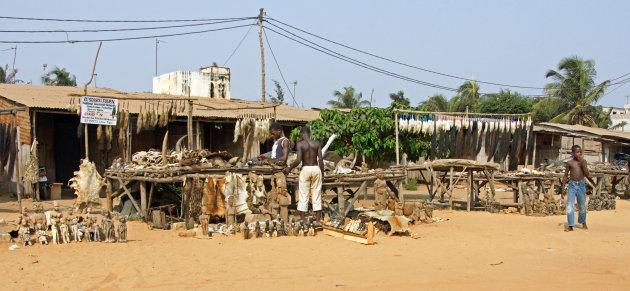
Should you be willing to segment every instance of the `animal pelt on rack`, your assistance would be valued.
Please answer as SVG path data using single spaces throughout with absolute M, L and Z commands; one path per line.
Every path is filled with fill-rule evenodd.
M 210 214 L 218 216 L 224 216 L 226 212 L 225 193 L 224 195 L 223 190 L 225 183 L 225 178 L 218 179 L 213 177 L 208 177 L 205 181 L 204 185 L 202 201 L 202 205 L 206 206 L 207 211 L 208 212 L 204 214 Z

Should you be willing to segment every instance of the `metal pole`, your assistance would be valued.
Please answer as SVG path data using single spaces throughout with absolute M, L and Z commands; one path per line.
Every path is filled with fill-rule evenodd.
M 193 116 L 193 101 L 189 99 L 188 104 L 188 109 L 187 124 L 188 144 L 188 150 L 193 150 L 193 127 L 192 122 Z M 190 97 L 190 86 L 188 90 L 188 94 Z
M 15 72 L 15 66 L 17 51 L 17 47 L 18 49 L 17 45 L 13 48 L 14 50 L 14 55 L 12 67 L 12 71 Z
M 158 44 L 159 42 L 157 38 L 155 40 L 155 76 L 157 76 L 158 58 Z

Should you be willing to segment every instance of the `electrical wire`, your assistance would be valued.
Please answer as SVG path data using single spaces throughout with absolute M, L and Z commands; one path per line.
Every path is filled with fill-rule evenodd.
M 222 66 L 225 67 L 226 65 L 239 48 L 243 42 L 244 41 L 251 30 L 253 26 L 254 25 L 250 26 L 246 33 L 240 41 L 236 47 L 230 55 L 223 64 Z
M 19 20 L 42 21 L 68 22 L 77 22 L 100 23 L 148 23 L 171 22 L 193 22 L 216 21 L 222 20 L 243 19 L 256 19 L 259 17 L 250 17 L 228 18 L 216 18 L 194 19 L 186 19 L 164 20 L 98 20 L 76 19 L 66 19 L 44 18 L 20 17 L 4 16 L 0 16 L 0 19 Z
M 303 38 L 285 30 L 274 25 L 276 27 L 304 41 L 313 44 L 310 45 L 291 37 L 277 31 L 269 27 L 265 27 L 273 32 L 303 45 L 321 52 L 328 55 L 367 69 L 400 79 L 408 81 L 422 85 L 439 89 L 457 92 L 458 89 L 435 84 L 415 79 L 405 76 L 388 71 L 365 63 L 336 52 L 317 44 Z M 315 46 L 320 48 L 313 47 Z
M 280 68 L 279 64 L 277 60 L 274 52 L 271 46 L 269 41 L 265 30 L 263 28 L 263 32 L 265 36 L 266 41 L 271 53 L 275 63 L 277 67 L 281 77 L 288 91 L 292 97 L 293 101 L 293 105 L 296 106 L 297 104 L 294 94 L 291 91 L 286 81 Z
M 383 60 L 411 68 L 423 71 L 430 73 L 461 80 L 470 81 L 470 79 L 439 72 L 416 66 L 407 64 L 402 62 L 387 58 L 376 55 L 362 50 L 357 49 L 341 43 L 331 40 L 309 32 L 286 23 L 278 20 L 271 17 L 265 17 L 265 19 L 273 21 L 289 27 L 312 36 L 320 39 L 346 48 L 354 51 L 374 57 Z M 544 87 L 536 87 L 530 86 L 514 85 L 492 82 L 477 80 L 475 80 L 476 83 L 493 85 L 506 87 L 528 89 L 535 89 L 544 90 Z M 610 80 L 612 81 L 620 78 L 630 74 L 629 72 L 620 77 Z M 274 23 L 267 22 L 272 25 Z
M 178 28 L 186 27 L 203 26 L 215 24 L 234 22 L 246 20 L 250 18 L 241 18 L 243 19 L 228 20 L 212 22 L 208 22 L 191 24 L 177 25 L 165 26 L 153 27 L 131 28 L 105 29 L 94 29 L 72 30 L 65 30 L 61 29 L 55 30 L 0 30 L 0 33 L 55 33 L 59 32 L 82 33 L 109 32 L 134 31 L 163 29 Z
M 82 40 L 75 40 L 53 41 L 4 41 L 0 40 L 0 43 L 11 43 L 34 44 L 45 44 L 68 43 L 79 43 L 102 42 L 109 42 L 118 41 L 135 40 L 153 38 L 163 38 L 177 36 L 189 35 L 210 32 L 218 31 L 227 30 L 249 26 L 254 24 L 246 24 L 242 25 L 226 27 L 221 28 L 179 33 L 156 35 L 147 36 L 133 37 L 120 38 L 106 39 Z

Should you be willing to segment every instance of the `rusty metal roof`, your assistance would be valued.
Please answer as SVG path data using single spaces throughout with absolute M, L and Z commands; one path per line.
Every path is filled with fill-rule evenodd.
M 57 86 L 23 85 L 15 84 L 0 84 L 0 96 L 17 103 L 35 109 L 66 110 L 71 102 L 80 102 L 79 97 L 70 97 L 71 94 L 84 94 L 83 87 Z M 244 114 L 273 114 L 272 103 L 267 103 L 235 99 L 230 100 L 191 96 L 198 99 L 193 102 L 200 105 L 193 107 L 193 115 L 197 117 L 215 119 L 235 119 Z M 277 121 L 292 122 L 307 122 L 319 118 L 319 111 L 291 106 L 282 104 L 276 107 Z M 123 92 L 112 89 L 88 87 L 88 95 L 95 96 L 101 95 L 114 97 L 155 98 L 166 98 L 173 97 L 182 98 L 186 96 L 178 96 L 138 92 Z M 139 113 L 142 108 L 169 105 L 172 101 L 123 100 L 118 104 L 132 113 Z
M 541 123 L 540 125 L 534 126 L 534 132 L 548 132 L 569 135 L 584 136 L 608 140 L 615 140 L 626 143 L 630 141 L 630 133 L 626 132 L 615 131 L 599 128 L 590 127 L 581 125 L 574 125 L 554 123 Z

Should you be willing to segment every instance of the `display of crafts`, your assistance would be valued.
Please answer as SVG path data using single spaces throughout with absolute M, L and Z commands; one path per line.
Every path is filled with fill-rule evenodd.
M 528 115 L 495 118 L 491 117 L 476 117 L 471 112 L 471 116 L 451 115 L 409 114 L 402 113 L 398 115 L 398 126 L 401 131 L 431 136 L 431 148 L 430 159 L 441 158 L 463 158 L 474 159 L 484 148 L 488 161 L 493 161 L 499 163 L 503 162 L 509 156 L 510 160 L 521 159 L 526 151 L 526 143 L 531 147 L 533 143 L 527 143 L 528 133 L 533 125 L 532 118 Z M 534 138 L 530 133 L 529 138 Z

